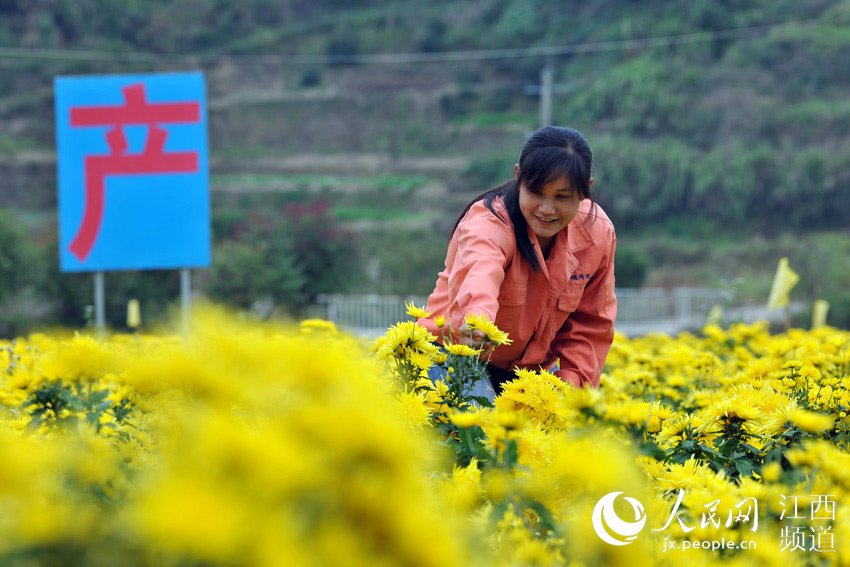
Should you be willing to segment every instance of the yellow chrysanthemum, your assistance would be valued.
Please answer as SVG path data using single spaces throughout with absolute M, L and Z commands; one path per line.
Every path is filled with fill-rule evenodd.
M 706 421 L 708 426 L 715 432 L 722 432 L 734 424 L 740 424 L 747 433 L 756 434 L 764 422 L 764 415 L 756 406 L 756 394 L 752 390 L 748 391 L 739 391 L 738 394 L 714 403 L 703 411 L 701 415 Z
M 778 481 L 780 477 L 782 470 L 781 466 L 779 462 L 774 461 L 765 465 L 762 469 L 762 476 L 765 481 L 773 483 Z
M 316 318 L 312 319 L 301 320 L 300 325 L 302 332 L 308 333 L 317 332 L 327 332 L 333 334 L 337 334 L 338 330 L 336 325 L 333 322 L 321 319 Z
M 463 344 L 445 344 L 443 348 L 450 353 L 459 356 L 475 356 L 480 355 L 482 351 Z
M 117 361 L 116 353 L 105 343 L 87 335 L 82 335 L 78 333 L 72 340 L 61 345 L 48 356 L 41 361 L 41 367 L 44 377 L 51 380 L 61 379 L 74 382 L 82 380 L 97 380 L 112 370 Z
M 401 415 L 412 428 L 420 429 L 428 424 L 431 412 L 429 407 L 427 406 L 424 394 L 409 392 L 403 392 L 399 394 L 399 407 Z
M 665 471 L 656 479 L 661 490 L 665 492 L 672 492 L 681 489 L 689 490 L 701 485 L 701 480 L 699 477 L 698 472 L 702 466 L 698 460 L 692 458 L 680 465 L 674 464 L 669 465 L 668 470 Z
M 431 356 L 425 353 L 416 351 L 408 353 L 408 358 L 413 365 L 417 367 L 421 370 L 426 370 L 432 366 L 434 362 Z
M 436 356 L 440 348 L 434 343 L 437 339 L 428 330 L 412 321 L 398 323 L 389 329 L 386 334 L 374 340 L 371 346 L 371 350 L 380 361 L 388 361 L 398 357 L 404 357 L 411 351 L 417 351 Z
M 495 346 L 502 345 L 511 344 L 512 340 L 508 339 L 508 334 L 502 331 L 484 314 L 478 314 L 474 315 L 470 314 L 466 316 L 465 321 L 470 330 L 475 329 L 481 330 L 485 335 L 489 341 L 493 342 Z
M 483 492 L 481 486 L 481 471 L 479 467 L 479 463 L 476 458 L 472 458 L 468 466 L 462 467 L 455 465 L 452 472 L 450 481 L 443 481 L 441 484 L 452 507 L 457 512 L 466 512 L 481 499 Z
M 793 424 L 801 429 L 808 432 L 813 433 L 823 432 L 832 428 L 834 424 L 834 416 L 817 413 L 798 408 L 791 412 L 790 418 Z
M 0 342 L 0 444 L 9 466 L 0 466 L 0 501 L 14 522 L 0 522 L 0 563 L 28 557 L 32 550 L 71 543 L 87 556 L 123 555 L 128 541 L 142 563 L 280 564 L 281 557 L 296 564 L 497 564 L 616 565 L 638 557 L 638 564 L 716 564 L 718 555 L 700 550 L 643 552 L 661 541 L 648 530 L 622 552 L 598 539 L 588 518 L 601 495 L 619 490 L 642 501 L 648 518 L 668 518 L 679 489 L 687 492 L 680 518 L 700 530 L 685 535 L 674 519 L 669 537 L 758 541 L 772 551 L 723 554 L 723 562 L 781 564 L 776 542 L 749 532 L 753 516 L 725 527 L 728 512 L 747 498 L 757 500 L 766 534 L 776 534 L 779 495 L 834 495 L 836 530 L 850 517 L 843 505 L 850 482 L 850 377 L 850 333 L 834 329 L 811 331 L 796 329 L 771 337 L 768 324 L 734 326 L 672 337 L 658 333 L 630 339 L 617 332 L 598 389 L 569 387 L 549 372 L 522 369 L 505 385 L 489 411 L 457 398 L 458 379 L 472 360 L 457 361 L 449 382 L 424 378 L 421 368 L 457 356 L 438 349 L 429 333 L 414 323 L 395 325 L 373 343 L 370 356 L 361 342 L 342 333 L 308 333 L 221 319 L 194 326 L 188 349 L 182 337 L 116 336 L 101 340 L 43 336 Z M 759 475 L 748 475 L 742 459 L 773 459 L 781 449 L 783 460 L 762 465 Z M 708 464 L 711 449 L 734 455 L 734 468 Z M 721 526 L 700 528 L 700 515 L 714 506 Z M 112 538 L 107 524 L 116 512 L 122 519 L 122 538 Z M 639 455 L 652 442 L 674 459 Z M 106 511 L 85 487 L 96 487 L 112 502 Z M 808 516 L 816 496 L 801 496 L 800 513 Z M 299 329 L 331 330 L 325 323 L 305 323 Z M 701 450 L 703 459 L 671 464 Z M 406 372 L 406 381 L 393 380 L 393 372 Z M 437 431 L 450 436 L 435 444 Z M 494 518 L 500 502 L 510 505 Z
M 416 319 L 423 318 L 427 318 L 431 317 L 432 313 L 427 311 L 423 308 L 418 307 L 411 303 L 404 302 L 407 312 L 407 314 Z
M 450 421 L 458 427 L 464 429 L 473 427 L 482 423 L 483 415 L 482 411 L 463 412 L 452 412 L 449 416 Z

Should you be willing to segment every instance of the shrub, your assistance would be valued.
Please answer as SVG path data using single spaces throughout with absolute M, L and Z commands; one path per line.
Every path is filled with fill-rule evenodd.
M 643 286 L 646 281 L 651 263 L 649 256 L 639 249 L 632 247 L 621 247 L 616 251 L 615 268 L 615 273 L 617 280 L 617 285 L 626 288 L 639 288 Z
M 15 294 L 24 281 L 27 266 L 28 252 L 26 248 L 27 235 L 25 229 L 16 222 L 9 211 L 0 210 L 0 301 L 6 300 Z
M 312 302 L 317 294 L 344 291 L 357 282 L 362 272 L 355 233 L 342 228 L 330 211 L 330 202 L 323 200 L 308 203 L 292 202 L 271 210 L 253 208 L 246 210 L 241 220 L 233 222 L 228 233 L 216 245 L 213 268 L 209 277 L 204 283 L 204 288 L 212 297 L 228 304 L 245 308 L 261 298 L 270 298 L 277 304 L 286 304 L 297 308 Z

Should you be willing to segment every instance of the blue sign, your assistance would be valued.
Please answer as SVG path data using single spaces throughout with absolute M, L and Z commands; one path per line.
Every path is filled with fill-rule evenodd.
M 206 101 L 203 73 L 193 73 L 65 77 L 56 77 L 54 81 L 57 137 L 60 269 L 65 272 L 205 267 L 211 264 L 211 244 Z

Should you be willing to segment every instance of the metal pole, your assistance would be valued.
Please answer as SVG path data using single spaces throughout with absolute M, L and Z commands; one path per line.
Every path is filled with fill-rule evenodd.
M 182 330 L 185 343 L 188 342 L 189 330 L 189 315 L 191 304 L 191 289 L 190 270 L 185 268 L 180 271 L 181 293 Z
M 103 334 L 105 327 L 105 303 L 104 280 L 104 272 L 100 271 L 94 272 L 94 298 L 95 320 L 95 324 L 99 334 Z
M 540 114 L 540 126 L 544 127 L 552 125 L 552 108 L 553 86 L 553 70 L 550 64 L 541 70 Z

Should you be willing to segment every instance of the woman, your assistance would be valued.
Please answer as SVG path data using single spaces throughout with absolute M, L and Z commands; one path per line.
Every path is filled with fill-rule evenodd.
M 514 379 L 513 368 L 547 369 L 576 387 L 598 387 L 602 368 L 613 339 L 616 310 L 614 283 L 615 228 L 591 196 L 592 153 L 586 139 L 574 129 L 548 126 L 534 133 L 524 145 L 512 180 L 477 197 L 463 210 L 452 231 L 444 269 L 439 275 L 434 292 L 430 296 L 425 310 L 445 317 L 447 325 L 439 330 L 431 318 L 418 321 L 440 338 L 450 326 L 451 340 L 489 351 L 492 346 L 480 330 L 469 331 L 464 321 L 466 315 L 486 314 L 513 342 L 480 356 L 490 354 L 488 370 L 497 395 L 503 382 Z

